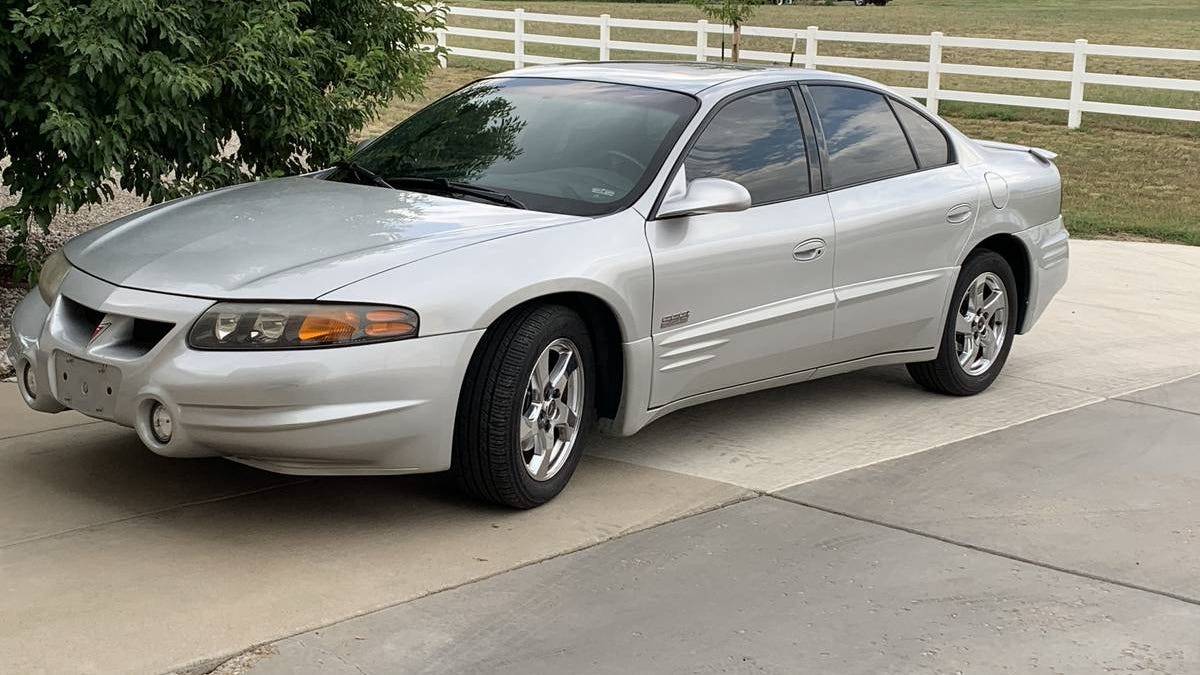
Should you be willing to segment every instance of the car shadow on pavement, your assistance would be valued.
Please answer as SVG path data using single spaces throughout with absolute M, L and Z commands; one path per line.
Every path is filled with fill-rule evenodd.
M 182 507 L 195 507 L 235 517 L 219 517 L 212 533 L 218 537 L 268 521 L 278 531 L 292 527 L 308 533 L 318 524 L 334 529 L 363 530 L 373 526 L 394 527 L 416 510 L 448 517 L 513 519 L 522 513 L 479 503 L 459 495 L 447 474 L 400 476 L 309 477 L 275 474 L 219 458 L 179 459 L 158 456 L 146 449 L 132 430 L 108 424 L 85 425 L 0 441 L 0 546 L 149 514 L 161 519 Z M 849 399 L 900 395 L 920 400 L 928 396 L 906 377 L 902 368 L 888 367 L 752 394 L 675 413 L 630 438 L 591 438 L 592 456 L 585 458 L 565 499 L 600 488 L 616 470 L 607 458 L 614 447 L 654 453 L 685 462 L 691 457 L 730 463 L 771 463 L 770 448 L 750 451 L 720 430 L 747 431 L 742 440 L 812 418 L 814 422 Z M 705 437 L 704 443 L 680 443 L 688 435 Z
M 669 414 L 630 438 L 600 438 L 590 449 L 597 456 L 716 480 L 768 492 L 863 465 L 902 456 L 1100 399 L 1087 393 L 1013 377 L 1001 377 L 986 391 L 976 396 L 958 397 L 929 393 L 913 382 L 903 366 L 882 366 L 716 401 Z
M 218 538 L 268 522 L 280 537 L 291 527 L 299 534 L 319 529 L 361 531 L 379 527 L 394 531 L 397 524 L 450 518 L 520 520 L 521 513 L 462 498 L 446 474 L 369 477 L 298 477 L 270 473 L 223 459 L 176 459 L 157 456 L 142 446 L 134 432 L 114 425 L 100 424 L 49 431 L 0 443 L 0 545 L 151 514 L 160 519 L 185 506 L 224 514 L 215 523 L 193 522 Z M 919 412 L 940 405 L 975 405 L 968 399 L 951 399 L 926 393 L 908 378 L 903 367 L 888 366 L 741 396 L 676 412 L 629 438 L 596 437 L 563 500 L 565 505 L 580 497 L 611 501 L 602 491 L 636 493 L 637 482 L 615 486 L 615 476 L 647 467 L 750 487 L 772 488 L 854 466 L 891 452 L 887 444 L 919 438 L 933 418 Z M 598 516 L 594 525 L 604 531 L 620 531 L 628 526 Z M 1014 380 L 998 382 L 998 390 L 1021 384 Z
M 237 500 L 243 518 L 221 522 L 223 528 L 237 528 L 249 513 L 264 507 L 272 513 L 259 512 L 279 525 L 291 521 L 299 523 L 315 517 L 361 519 L 399 508 L 431 507 L 503 513 L 503 509 L 473 503 L 458 495 L 445 475 L 362 477 L 306 477 L 275 474 L 219 458 L 176 459 L 157 456 L 145 448 L 132 430 L 105 424 L 56 430 L 22 438 L 0 440 L 0 546 L 148 514 L 162 514 L 183 507 Z

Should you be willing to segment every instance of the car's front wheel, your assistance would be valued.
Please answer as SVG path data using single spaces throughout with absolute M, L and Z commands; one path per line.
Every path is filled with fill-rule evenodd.
M 574 311 L 558 304 L 521 308 L 503 317 L 486 335 L 471 364 L 461 392 L 455 431 L 452 471 L 460 488 L 475 497 L 517 508 L 531 508 L 547 502 L 564 489 L 580 459 L 583 441 L 591 424 L 595 386 L 593 348 L 586 324 Z
M 988 388 L 1002 370 L 1012 345 L 1017 321 L 1018 299 L 1014 275 L 1008 262 L 997 252 L 982 250 L 971 254 L 962 266 L 944 328 L 942 340 L 937 358 L 931 361 L 907 365 L 910 375 L 925 388 L 942 393 L 961 396 L 977 394 Z

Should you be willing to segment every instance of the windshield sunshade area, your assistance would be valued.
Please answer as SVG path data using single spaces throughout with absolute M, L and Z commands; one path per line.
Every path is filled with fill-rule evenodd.
M 638 197 L 699 104 L 686 94 L 635 86 L 546 78 L 495 78 L 474 83 L 439 100 L 410 117 L 353 157 L 353 162 L 397 188 L 474 199 L 500 194 L 531 210 L 586 216 L 602 215 L 625 208 Z M 356 180 L 345 170 L 331 176 L 340 180 Z

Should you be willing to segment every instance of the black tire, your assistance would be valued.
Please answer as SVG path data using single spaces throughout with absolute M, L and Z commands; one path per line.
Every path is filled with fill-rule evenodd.
M 912 378 L 926 389 L 943 394 L 965 396 L 977 394 L 987 389 L 1002 371 L 1012 345 L 1018 318 L 1018 298 L 1014 274 L 1008 262 L 998 253 L 988 250 L 980 250 L 972 253 L 962 265 L 945 323 L 937 357 L 931 361 L 908 364 L 907 368 Z M 966 290 L 977 278 L 989 272 L 1000 278 L 1007 298 L 1007 316 L 1004 328 L 1004 340 L 998 354 L 983 373 L 972 375 L 960 364 L 957 356 L 958 344 L 955 328 L 956 318 L 965 299 Z
M 579 461 L 594 417 L 595 363 L 592 341 L 584 321 L 572 310 L 559 304 L 519 308 L 502 317 L 485 335 L 473 357 L 461 390 L 455 428 L 451 471 L 459 488 L 472 497 L 515 508 L 528 509 L 545 503 L 564 490 Z M 531 372 L 537 359 L 550 344 L 560 338 L 567 338 L 577 347 L 583 371 L 583 403 L 576 440 L 561 468 L 547 480 L 535 480 L 527 470 L 518 439 L 518 425 Z

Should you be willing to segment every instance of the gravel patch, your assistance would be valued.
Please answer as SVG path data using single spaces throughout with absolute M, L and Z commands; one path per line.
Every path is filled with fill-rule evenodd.
M 14 375 L 12 366 L 9 362 L 5 351 L 9 341 L 8 321 L 15 306 L 24 295 L 26 291 L 22 288 L 0 285 L 0 312 L 3 318 L 4 326 L 0 333 L 0 381 Z

